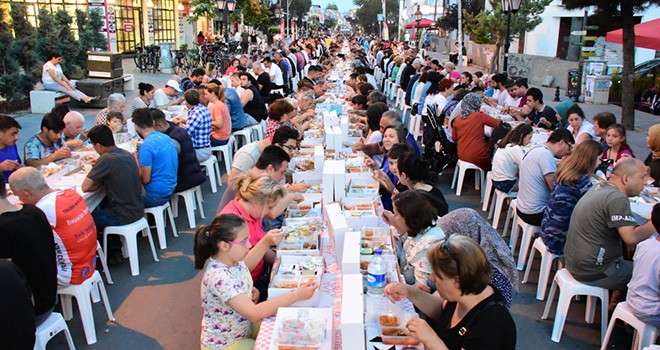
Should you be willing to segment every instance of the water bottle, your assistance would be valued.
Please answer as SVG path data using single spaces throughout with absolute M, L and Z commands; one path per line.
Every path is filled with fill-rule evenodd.
M 376 249 L 374 253 L 375 255 L 371 261 L 368 267 L 367 284 L 367 294 L 373 296 L 382 296 L 384 293 L 384 288 L 386 284 L 387 266 L 382 256 L 382 249 Z

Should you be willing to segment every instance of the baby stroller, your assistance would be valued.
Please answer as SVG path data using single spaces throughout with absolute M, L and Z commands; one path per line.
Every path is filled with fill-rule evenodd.
M 458 160 L 456 144 L 449 141 L 443 126 L 445 119 L 438 116 L 434 105 L 427 107 L 427 116 L 422 115 L 422 120 L 424 124 L 423 133 L 424 156 L 431 164 L 433 169 L 440 172 L 447 168 L 453 168 Z

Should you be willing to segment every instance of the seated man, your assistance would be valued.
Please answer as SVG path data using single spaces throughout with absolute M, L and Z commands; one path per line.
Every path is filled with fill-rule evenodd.
M 181 192 L 200 185 L 206 181 L 206 177 L 202 171 L 193 144 L 193 140 L 186 130 L 167 121 L 163 112 L 157 109 L 150 109 L 150 114 L 154 122 L 154 129 L 167 135 L 172 139 L 177 150 L 178 160 L 177 184 L 173 192 Z
M 273 63 L 273 60 L 269 57 L 265 57 L 261 61 L 265 69 L 269 76 L 269 80 L 271 83 L 271 89 L 284 89 L 284 80 L 283 73 L 281 69 L 278 65 Z
M 164 88 L 158 89 L 154 92 L 153 102 L 156 107 L 162 109 L 166 109 L 171 106 L 180 105 L 183 101 L 183 96 L 177 97 L 178 93 L 182 92 L 177 81 L 173 80 L 168 80 Z
M 113 135 L 109 127 L 105 125 L 97 125 L 89 131 L 88 135 L 94 149 L 100 156 L 83 182 L 81 187 L 84 192 L 92 192 L 102 188 L 106 195 L 102 203 L 92 214 L 97 230 L 101 236 L 105 227 L 125 225 L 135 222 L 144 216 L 144 205 L 142 199 L 142 185 L 137 164 L 132 154 L 115 146 Z M 108 242 L 108 261 L 119 258 L 121 245 L 117 236 L 111 235 Z
M 267 138 L 263 140 L 253 142 L 245 145 L 238 150 L 234 155 L 230 172 L 227 181 L 230 185 L 239 173 L 249 171 L 256 163 L 264 149 L 268 146 L 275 145 L 283 148 L 291 157 L 298 148 L 298 139 L 301 137 L 298 131 L 288 126 L 283 126 L 275 131 L 272 138 Z
M 248 73 L 239 73 L 241 86 L 245 89 L 241 95 L 240 98 L 244 111 L 258 121 L 267 119 L 267 110 L 263 99 L 258 89 L 250 82 Z
M 189 108 L 187 121 L 181 125 L 188 133 L 190 135 L 197 158 L 200 163 L 210 158 L 211 154 L 211 146 L 210 137 L 212 126 L 212 118 L 209 109 L 200 103 L 200 96 L 198 90 L 192 89 L 185 92 L 184 98 L 185 96 L 186 106 Z
M 0 171 L 7 180 L 13 172 L 21 166 L 21 159 L 16 144 L 18 137 L 18 131 L 21 127 L 19 123 L 13 118 L 9 116 L 0 114 Z
M 30 167 L 18 169 L 10 178 L 10 187 L 13 192 L 23 203 L 37 206 L 45 214 L 52 229 L 52 233 L 54 237 L 57 267 L 57 278 L 59 286 L 77 285 L 82 283 L 93 275 L 96 265 L 97 233 L 92 216 L 86 202 L 79 193 L 70 188 L 63 190 L 53 190 L 49 187 L 40 171 Z
M 154 123 L 148 108 L 142 108 L 134 111 L 132 120 L 135 126 L 136 131 L 144 140 L 138 151 L 139 174 L 144 188 L 143 200 L 145 209 L 158 206 L 165 204 L 170 198 L 176 186 L 177 180 L 178 158 L 174 144 L 168 136 L 154 129 Z
M 290 157 L 288 153 L 280 147 L 274 145 L 270 145 L 265 148 L 255 164 L 251 169 L 260 173 L 264 173 L 269 175 L 278 183 L 285 179 L 285 174 L 288 168 Z M 311 185 L 299 183 L 287 187 L 287 195 L 269 212 L 264 220 L 264 224 L 270 219 L 276 219 L 285 211 L 290 203 L 295 200 L 299 202 L 302 200 L 300 193 L 305 192 Z M 236 197 L 236 188 L 229 185 L 220 201 L 218 209 L 218 213 L 232 200 Z M 281 219 L 280 224 L 277 228 L 281 227 Z
M 62 140 L 62 134 L 65 124 L 61 117 L 51 113 L 47 113 L 43 118 L 41 124 L 41 132 L 30 138 L 26 143 L 24 147 L 24 153 L 25 165 L 35 167 L 48 164 L 55 161 L 71 157 L 71 150 L 66 146 Z
M 73 150 L 77 148 L 82 147 L 87 139 L 87 135 L 86 137 L 87 130 L 83 130 L 83 126 L 85 121 L 84 117 L 81 113 L 74 111 L 70 111 L 65 115 L 63 119 L 65 124 L 65 127 L 63 131 L 63 135 L 66 146 Z
M 20 268 L 27 279 L 32 293 L 34 312 L 37 326 L 45 321 L 51 314 L 55 305 L 57 290 L 57 273 L 54 237 L 48 220 L 42 211 L 33 205 L 25 204 L 20 208 L 10 203 L 6 197 L 6 186 L 4 176 L 0 175 L 0 260 L 9 259 Z
M 554 174 L 556 170 L 556 159 L 561 158 L 570 152 L 575 141 L 570 131 L 566 129 L 559 129 L 550 134 L 547 142 L 543 145 L 539 145 L 532 148 L 525 154 L 519 168 L 519 192 L 516 208 L 518 216 L 526 223 L 536 226 L 540 226 L 543 218 L 543 213 L 550 198 L 550 194 L 554 184 Z
M 227 107 L 229 111 L 230 115 L 232 132 L 240 130 L 248 126 L 255 125 L 259 123 L 249 115 L 244 112 L 244 108 L 240 99 L 239 94 L 235 88 L 231 86 L 227 86 L 224 90 Z M 232 75 L 232 79 L 234 79 L 234 75 Z
M 543 103 L 543 93 L 537 88 L 529 88 L 526 94 L 527 104 L 531 111 L 527 117 L 526 122 L 535 126 L 550 130 L 554 130 L 558 122 L 556 115 L 556 111 L 551 107 Z
M 624 259 L 623 248 L 631 255 L 638 243 L 647 239 L 655 232 L 652 221 L 640 226 L 632 214 L 628 197 L 639 195 L 645 184 L 647 170 L 642 161 L 632 158 L 623 158 L 615 166 L 608 181 L 596 184 L 579 200 L 573 212 L 567 236 L 564 255 L 567 268 L 576 280 L 589 285 L 614 290 L 624 290 L 632 275 L 634 262 Z
M 180 87 L 183 92 L 187 92 L 188 90 L 192 89 L 201 84 L 206 73 L 205 69 L 201 67 L 196 67 L 198 68 L 193 69 L 191 73 L 188 77 L 183 78 L 180 83 Z

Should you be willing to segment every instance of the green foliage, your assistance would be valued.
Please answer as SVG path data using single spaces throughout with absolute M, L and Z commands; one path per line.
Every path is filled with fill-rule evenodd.
M 303 17 L 307 14 L 310 9 L 312 4 L 311 0 L 290 0 L 289 9 L 290 13 L 291 11 L 292 16 L 296 16 L 300 19 L 299 23 L 303 23 L 302 22 Z
M 83 77 L 80 75 L 82 62 L 78 61 L 80 48 L 79 42 L 74 37 L 71 28 L 72 18 L 65 10 L 60 10 L 55 13 L 54 19 L 56 27 L 56 34 L 58 37 L 56 44 L 56 50 L 63 55 L 62 68 L 65 75 L 73 79 L 79 79 Z
M 99 50 L 106 50 L 108 49 L 106 36 L 100 33 L 100 31 L 104 24 L 104 18 L 99 9 L 94 9 L 89 12 L 89 21 L 85 29 L 88 31 L 91 38 L 91 48 Z
M 215 0 L 192 0 L 190 3 L 190 7 L 192 8 L 194 7 L 193 11 L 188 15 L 187 20 L 190 23 L 195 23 L 200 17 L 211 18 L 215 18 L 218 12 L 218 8 Z
M 335 28 L 338 23 L 338 20 L 334 18 L 326 18 L 324 22 L 324 27 L 331 29 Z
M 336 4 L 332 3 L 331 3 L 326 6 L 326 9 L 334 10 L 338 10 L 338 6 Z
M 447 12 L 441 17 L 437 19 L 437 25 L 441 28 L 448 31 L 457 30 L 458 24 L 458 8 L 457 4 L 452 4 L 447 8 Z M 463 12 L 472 16 L 475 16 L 484 10 L 483 9 L 482 2 L 475 0 L 462 0 L 462 8 Z M 465 15 L 463 18 L 463 24 L 464 28 L 467 24 L 467 20 Z
M 355 16 L 356 16 L 356 22 L 361 26 L 365 33 L 377 34 L 380 32 L 379 28 L 379 24 L 377 20 L 377 14 L 382 13 L 382 5 L 381 0 L 353 0 L 357 8 Z M 389 32 L 391 36 L 395 35 L 398 31 L 398 24 L 399 4 L 399 0 L 386 0 L 386 18 L 389 28 Z
M 279 26 L 270 26 L 268 29 L 271 34 L 276 34 L 280 33 L 281 30 Z
M 53 53 L 58 52 L 57 43 L 59 38 L 58 37 L 53 15 L 44 7 L 39 10 L 38 19 L 39 25 L 37 29 L 38 38 L 36 47 L 37 59 L 42 62 L 47 60 L 48 56 Z

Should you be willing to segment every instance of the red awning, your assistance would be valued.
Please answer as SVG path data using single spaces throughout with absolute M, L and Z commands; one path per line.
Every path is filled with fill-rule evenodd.
M 435 22 L 434 21 L 429 19 L 424 18 L 420 20 L 419 27 L 422 28 L 428 28 L 434 25 Z M 413 21 L 413 22 L 406 24 L 405 27 L 406 29 L 410 29 L 417 28 L 417 22 Z
M 660 18 L 635 25 L 635 47 L 646 48 L 656 50 L 660 50 Z M 606 34 L 606 41 L 614 43 L 622 44 L 623 29 L 619 29 L 617 30 L 611 31 Z

